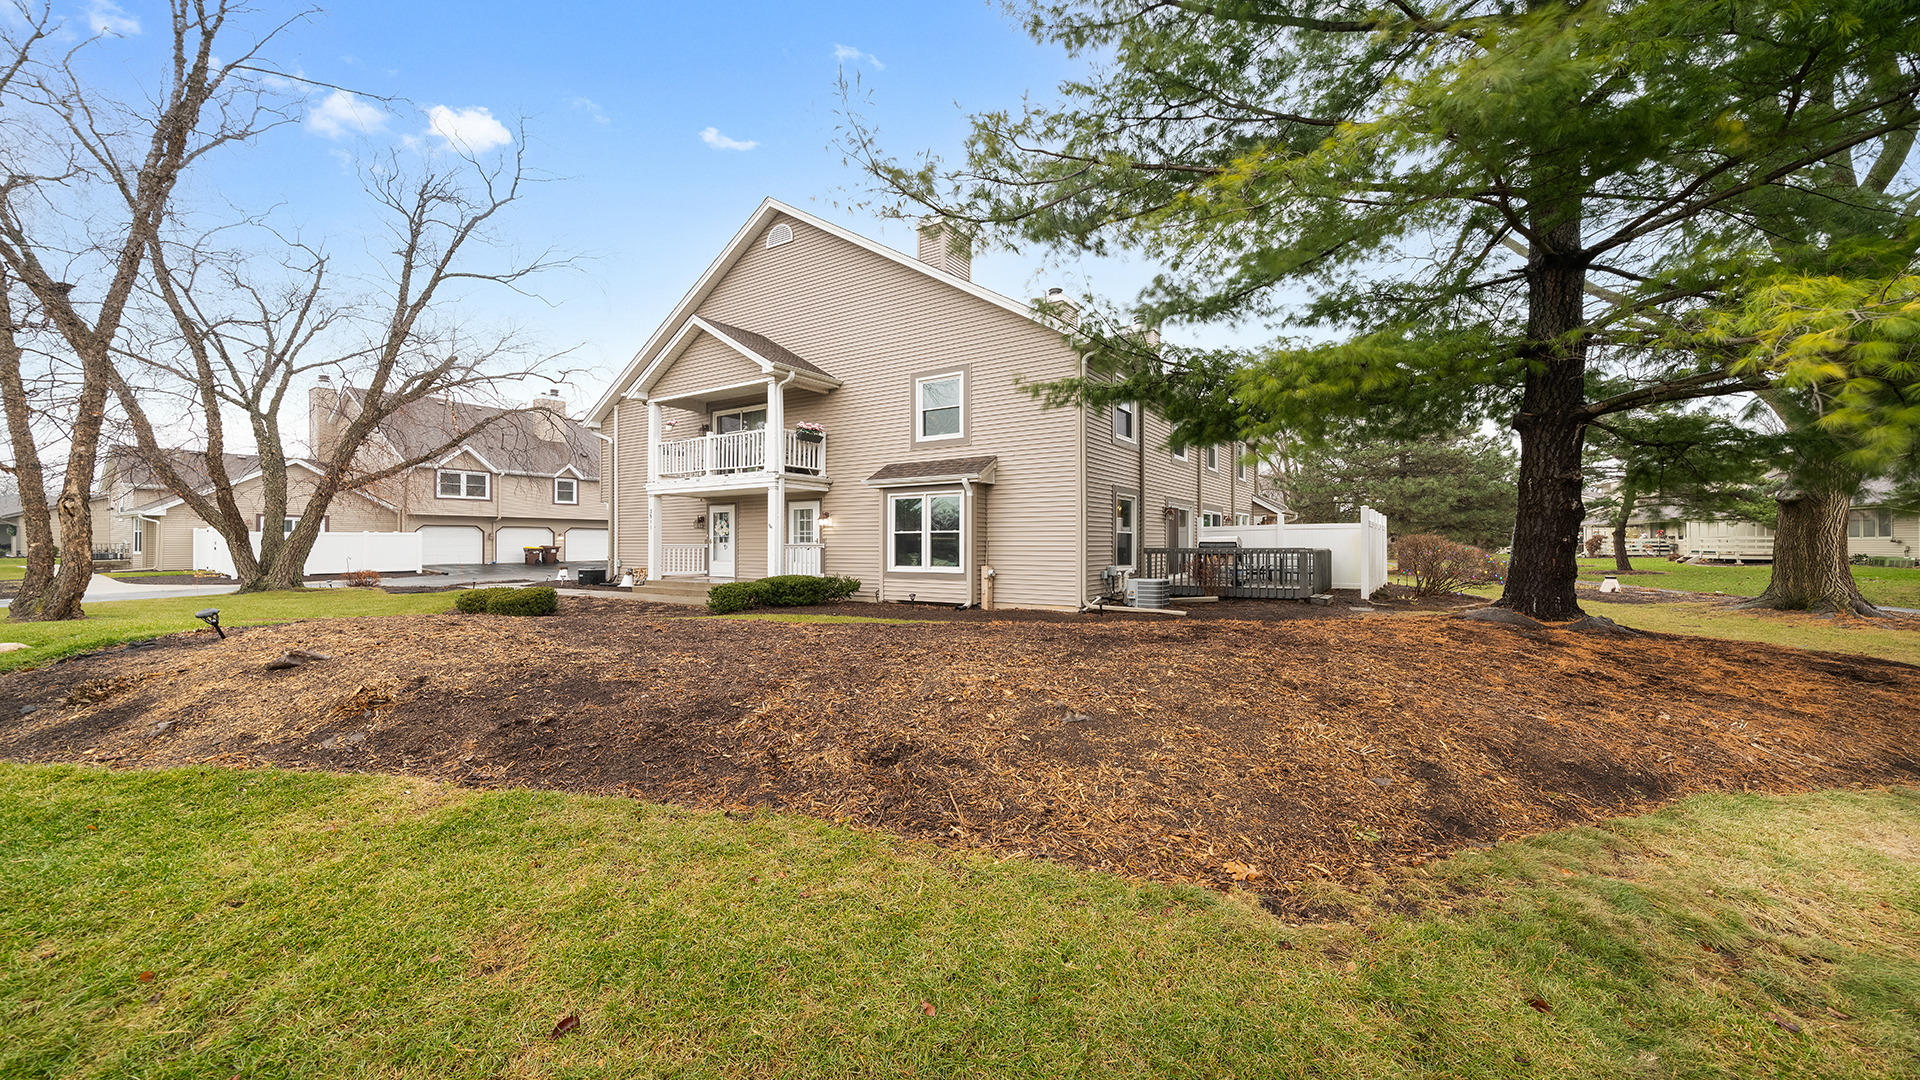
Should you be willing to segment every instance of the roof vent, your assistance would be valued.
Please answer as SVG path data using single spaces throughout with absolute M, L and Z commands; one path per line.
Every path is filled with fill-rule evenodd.
M 794 238 L 793 230 L 790 225 L 783 223 L 775 226 L 768 232 L 765 242 L 765 248 L 770 249 L 791 242 Z

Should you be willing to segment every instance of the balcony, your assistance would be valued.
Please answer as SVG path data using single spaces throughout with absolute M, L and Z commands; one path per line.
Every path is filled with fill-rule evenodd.
M 721 486 L 759 486 L 767 481 L 769 437 L 780 439 L 785 473 L 789 477 L 824 477 L 826 472 L 826 436 L 789 430 L 774 433 L 763 429 L 655 441 L 652 446 L 652 476 L 672 487 L 685 487 L 689 481 L 700 483 L 718 481 Z

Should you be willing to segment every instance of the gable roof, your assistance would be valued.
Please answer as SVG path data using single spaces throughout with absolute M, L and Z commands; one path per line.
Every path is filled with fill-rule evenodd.
M 817 366 L 801 358 L 784 347 L 759 334 L 712 319 L 696 317 L 695 322 L 705 323 L 771 363 L 832 378 L 830 374 Z
M 491 470 L 509 474 L 552 476 L 571 466 L 582 480 L 599 481 L 601 459 L 599 439 L 582 423 L 548 409 L 546 418 L 532 410 L 515 410 L 456 401 L 441 397 L 425 397 L 402 407 L 380 424 L 378 430 L 402 459 L 415 457 L 449 441 L 458 431 L 492 420 L 440 459 L 442 464 L 464 451 L 470 452 Z M 340 393 L 357 401 L 366 393 L 362 388 L 346 387 Z M 549 416 L 554 423 L 551 429 L 545 421 Z
M 185 504 L 186 500 L 170 493 L 154 501 L 119 512 L 122 516 L 141 517 L 164 513 L 178 506 Z M 394 504 L 360 489 L 344 489 L 338 494 L 358 496 L 389 510 L 398 510 Z M 256 466 L 244 474 L 228 476 L 235 487 L 260 478 L 265 471 L 257 466 L 257 457 Z M 323 474 L 323 469 L 307 460 L 298 458 L 289 458 L 286 462 L 288 469 L 302 468 L 318 476 Z M 210 481 L 194 490 L 203 495 L 213 492 L 213 486 Z
M 952 288 L 1027 319 L 1044 320 L 1029 304 L 1014 300 L 806 212 L 768 197 L 759 206 L 645 343 L 593 407 L 585 415 L 584 423 L 598 428 L 623 397 L 683 333 L 699 307 L 737 261 L 749 249 L 774 217 L 783 215 L 919 273 Z M 803 360 L 804 370 L 820 371 Z M 764 359 L 785 364 L 769 355 Z M 736 343 L 751 349 L 744 340 Z M 716 337 L 728 333 L 720 329 Z
M 998 456 L 990 456 L 893 463 L 884 466 L 866 479 L 865 484 L 874 487 L 895 487 L 919 484 L 952 482 L 966 480 L 992 484 L 994 480 Z
M 167 487 L 155 467 L 154 458 L 164 458 L 190 487 L 196 490 L 208 487 L 212 482 L 205 451 L 185 449 L 159 449 L 150 454 L 135 445 L 118 444 L 107 451 L 105 477 L 129 483 L 135 490 L 150 489 L 165 491 Z M 257 454 L 222 454 L 224 469 L 231 479 L 257 470 L 259 459 Z

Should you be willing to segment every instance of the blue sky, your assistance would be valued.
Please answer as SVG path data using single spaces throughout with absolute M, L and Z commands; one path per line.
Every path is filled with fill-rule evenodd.
M 771 195 L 903 249 L 911 246 L 906 226 L 835 206 L 858 196 L 863 180 L 830 145 L 837 122 L 836 77 L 843 69 L 873 94 L 865 114 L 881 128 L 887 147 L 903 155 L 931 147 L 951 157 L 964 137 L 966 110 L 1017 106 L 1024 93 L 1044 97 L 1077 67 L 1057 50 L 1032 43 L 996 6 L 981 2 L 571 5 L 345 0 L 290 32 L 268 53 L 305 78 L 354 89 L 359 97 L 314 91 L 304 123 L 233 155 L 196 181 L 194 197 L 256 207 L 272 205 L 308 239 L 323 239 L 336 251 L 360 247 L 373 217 L 353 168 L 353 159 L 407 145 L 434 146 L 433 125 L 483 141 L 524 125 L 528 161 L 537 171 L 563 178 L 536 191 L 507 224 L 511 241 L 528 248 L 551 246 L 589 256 L 577 272 L 555 274 L 541 283 L 542 304 L 492 301 L 554 348 L 578 344 L 577 360 L 591 371 L 567 392 L 576 405 L 590 404 L 763 197 Z M 975 281 L 1012 296 L 1035 296 L 1051 284 L 1125 300 L 1150 276 L 1150 267 L 1114 260 L 1053 266 L 1038 251 L 986 256 L 976 262 Z M 165 8 L 154 3 L 94 1 L 72 10 L 77 19 L 138 21 L 139 31 L 110 49 L 147 54 L 164 47 Z

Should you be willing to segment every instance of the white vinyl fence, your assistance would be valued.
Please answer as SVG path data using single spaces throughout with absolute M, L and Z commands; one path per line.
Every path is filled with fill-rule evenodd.
M 1204 542 L 1234 540 L 1242 548 L 1326 548 L 1332 553 L 1332 586 L 1337 589 L 1357 589 L 1363 599 L 1387 583 L 1387 523 L 1384 515 L 1362 506 L 1357 523 L 1299 523 L 1282 525 L 1201 527 L 1199 539 Z
M 423 560 L 423 536 L 417 532 L 320 532 L 304 566 L 305 575 L 336 574 L 359 570 L 372 570 L 380 572 L 420 572 Z M 235 572 L 234 563 L 224 538 L 212 527 L 193 529 L 194 568 L 232 576 Z M 256 556 L 261 547 L 261 533 L 253 533 L 250 539 Z

